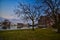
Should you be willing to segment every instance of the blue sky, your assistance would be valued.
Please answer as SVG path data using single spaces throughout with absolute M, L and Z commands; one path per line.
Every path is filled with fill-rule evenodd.
M 15 9 L 18 4 L 18 2 L 29 4 L 30 2 L 30 4 L 34 4 L 34 0 L 0 0 L 0 17 L 2 17 L 10 19 L 11 18 L 12 19 L 13 18 L 17 18 L 17 17 L 14 12 L 13 10 Z

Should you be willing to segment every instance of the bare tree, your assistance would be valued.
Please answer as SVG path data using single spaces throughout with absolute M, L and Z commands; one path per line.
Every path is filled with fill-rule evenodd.
M 41 6 L 32 5 L 28 4 L 28 5 L 20 3 L 19 2 L 18 9 L 16 9 L 15 13 L 19 15 L 17 16 L 23 17 L 24 20 L 31 20 L 32 22 L 32 28 L 34 31 L 34 22 L 35 24 L 36 20 L 37 22 L 40 17 L 41 12 L 40 14 L 40 12 Z
M 59 31 L 59 27 L 60 28 L 58 25 L 59 19 L 58 14 L 60 13 L 58 12 L 60 8 L 60 0 L 44 0 L 43 4 L 44 3 L 46 5 L 47 9 L 44 11 L 46 12 L 48 16 L 51 16 L 49 17 L 55 20 L 55 24 L 54 24 L 56 28 L 57 26 L 58 29 L 58 33 Z

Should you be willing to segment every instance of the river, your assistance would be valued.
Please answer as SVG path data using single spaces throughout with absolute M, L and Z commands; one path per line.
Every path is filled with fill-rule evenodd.
M 25 29 L 32 29 L 32 27 L 27 27 L 17 28 L 17 26 L 10 26 L 10 29 L 6 28 L 8 29 L 2 29 L 2 26 L 0 26 L 0 30 L 14 30 Z M 36 28 L 38 27 L 33 27 Z

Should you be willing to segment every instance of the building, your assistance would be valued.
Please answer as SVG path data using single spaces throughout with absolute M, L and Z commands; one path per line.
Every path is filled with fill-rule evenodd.
M 28 24 L 18 23 L 17 24 L 17 28 L 28 27 Z
M 41 16 L 39 20 L 38 21 L 38 27 L 48 27 L 52 25 L 53 25 L 54 21 L 55 20 L 53 20 L 49 17 L 45 16 Z
M 2 29 L 10 29 L 10 26 L 11 22 L 10 21 L 6 19 L 6 21 L 5 19 L 2 23 Z
M 23 26 L 23 24 L 21 23 L 17 23 L 17 28 L 22 28 Z

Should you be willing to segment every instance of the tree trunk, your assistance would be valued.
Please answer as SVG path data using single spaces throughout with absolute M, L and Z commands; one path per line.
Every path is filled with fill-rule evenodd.
M 57 16 L 57 25 L 58 31 L 56 32 L 60 33 L 60 25 L 59 16 L 57 14 L 56 18 Z
M 34 20 L 32 20 L 32 30 L 34 30 Z
M 59 27 L 57 32 L 60 33 L 60 29 Z
M 57 17 L 56 15 L 55 24 L 57 28 L 57 32 L 60 33 L 60 25 L 58 24 L 60 24 L 58 19 L 58 15 Z

